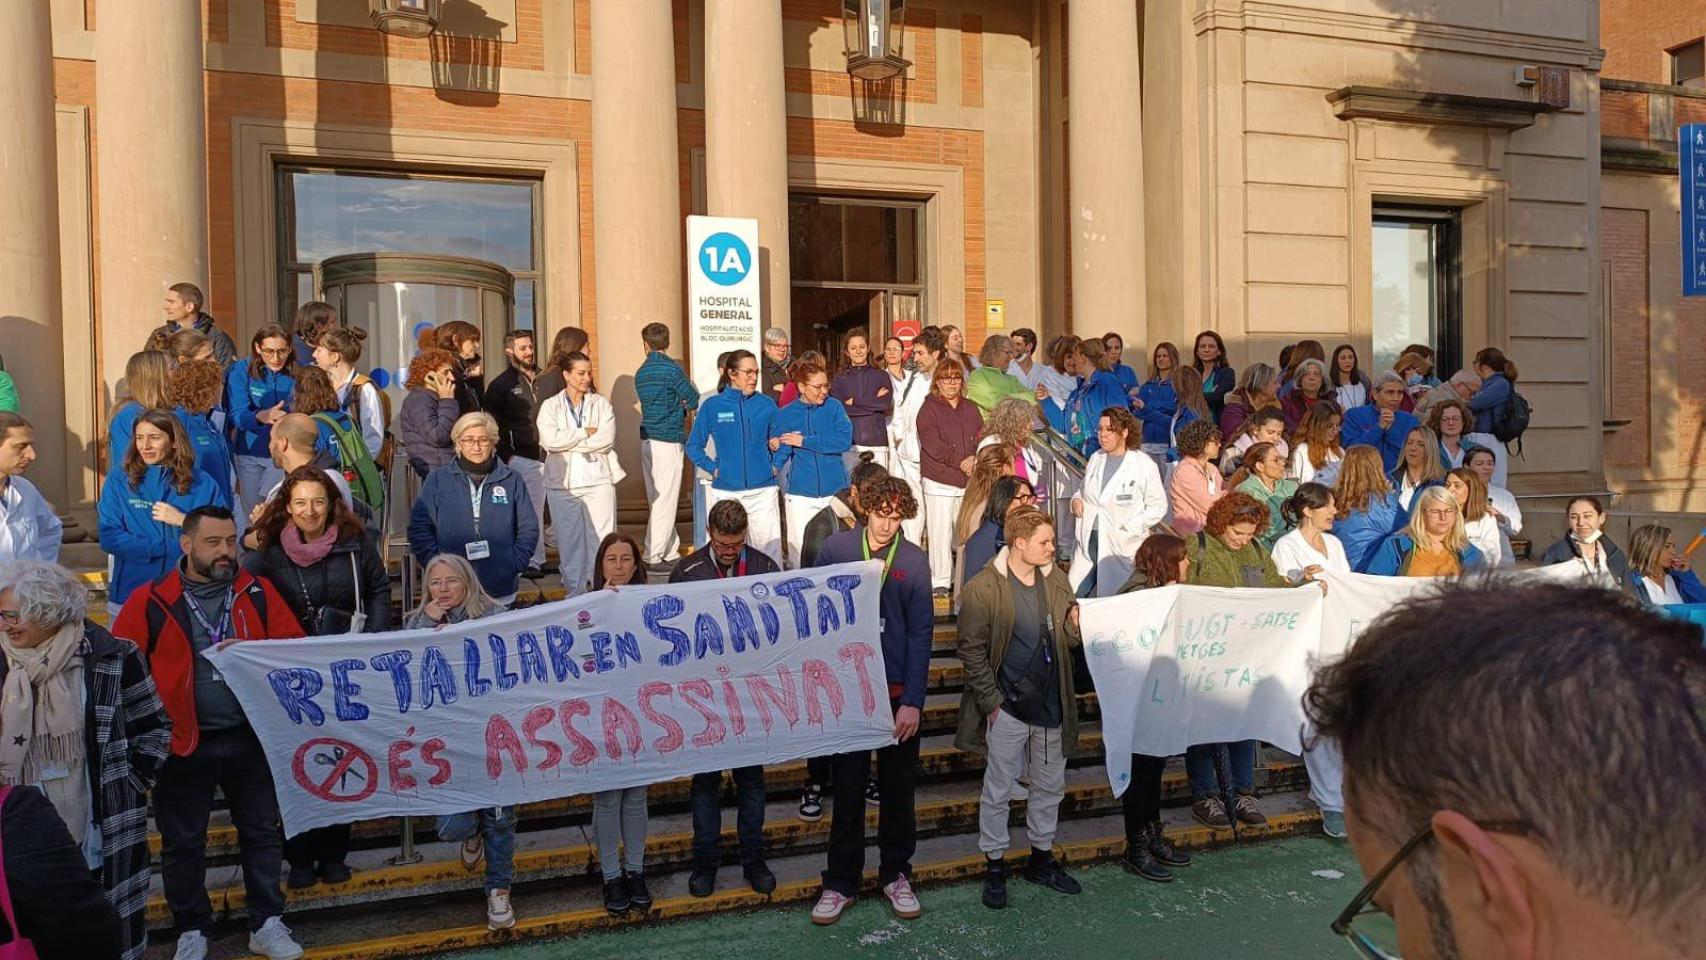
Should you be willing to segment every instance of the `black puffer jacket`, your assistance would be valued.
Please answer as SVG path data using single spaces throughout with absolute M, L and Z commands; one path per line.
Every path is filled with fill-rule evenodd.
M 369 536 L 357 535 L 339 541 L 325 558 L 308 567 L 298 567 L 277 542 L 246 555 L 243 564 L 249 572 L 272 582 L 310 636 L 344 631 L 322 628 L 321 608 L 331 608 L 352 616 L 356 612 L 358 595 L 367 618 L 364 632 L 384 632 L 393 626 L 388 576 L 381 555 Z

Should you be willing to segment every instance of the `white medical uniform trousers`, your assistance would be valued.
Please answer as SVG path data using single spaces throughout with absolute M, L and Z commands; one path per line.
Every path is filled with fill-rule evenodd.
M 741 491 L 722 490 L 713 486 L 708 489 L 707 511 L 723 500 L 738 500 L 746 510 L 748 520 L 747 544 L 770 557 L 779 567 L 783 564 L 780 495 L 777 487 L 771 486 Z
M 954 528 L 964 494 L 964 488 L 947 485 L 925 478 L 923 482 L 926 519 L 926 535 L 928 542 L 928 553 L 933 589 L 949 588 L 953 587 Z
M 652 439 L 641 440 L 641 465 L 649 511 L 643 559 L 645 563 L 673 562 L 678 559 L 680 543 L 676 528 L 676 520 L 684 461 L 682 444 Z
M 587 592 L 590 588 L 597 548 L 604 537 L 615 530 L 616 500 L 614 484 L 605 484 L 567 489 L 550 489 L 547 494 L 558 542 L 560 573 L 567 597 Z

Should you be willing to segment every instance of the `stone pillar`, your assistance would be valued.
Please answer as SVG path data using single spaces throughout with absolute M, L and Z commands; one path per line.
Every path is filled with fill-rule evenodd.
M 760 247 L 757 256 L 761 272 L 764 325 L 791 329 L 787 145 L 781 0 L 706 0 L 705 86 L 706 164 L 708 211 L 713 216 L 757 218 Z
M 1073 333 L 1096 337 L 1110 330 L 1120 332 L 1129 352 L 1148 353 L 1146 306 L 1140 51 L 1136 5 L 1129 0 L 1074 0 L 1068 5 L 1069 243 Z
M 61 315 L 61 284 L 54 78 L 49 4 L 35 0 L 0 0 L 6 30 L 0 30 L 0 101 L 7 105 L 5 122 L 0 124 L 0 321 L 0 352 L 20 394 L 20 413 L 34 425 L 38 462 L 27 476 L 62 513 L 67 506 L 64 381 L 65 361 Z
M 618 423 L 618 455 L 629 477 L 623 489 L 625 502 L 642 495 L 639 451 L 639 411 L 632 377 L 645 357 L 639 331 L 650 322 L 663 322 L 672 329 L 672 355 L 684 354 L 682 268 L 684 225 L 680 202 L 681 181 L 671 1 L 667 0 L 593 0 L 591 15 L 592 82 L 592 172 L 594 215 L 596 331 L 596 370 L 601 388 L 611 397 Z
M 163 322 L 161 304 L 165 290 L 175 282 L 193 282 L 211 298 L 207 280 L 208 218 L 201 0 L 155 0 L 145 3 L 102 3 L 97 20 L 96 59 L 96 134 L 99 247 L 99 321 L 103 375 L 109 390 L 121 380 L 129 355 L 142 348 L 150 331 Z

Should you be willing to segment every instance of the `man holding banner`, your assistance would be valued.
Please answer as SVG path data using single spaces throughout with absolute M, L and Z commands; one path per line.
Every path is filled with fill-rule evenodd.
M 905 479 L 890 475 L 867 480 L 857 492 L 866 514 L 865 525 L 830 536 L 817 554 L 816 567 L 861 560 L 883 561 L 879 624 L 888 698 L 894 717 L 893 744 L 876 750 L 877 780 L 881 801 L 877 839 L 881 858 L 877 879 L 896 917 L 914 919 L 922 912 L 909 878 L 917 843 L 915 805 L 920 745 L 918 734 L 926 694 L 934 621 L 929 562 L 923 550 L 900 535 L 903 524 L 917 515 L 919 505 Z M 861 883 L 865 857 L 865 818 L 864 787 L 871 770 L 870 749 L 835 754 L 832 760 L 833 813 L 823 891 L 811 914 L 815 925 L 833 924 L 853 901 Z
M 1047 514 L 1028 507 L 1007 516 L 1004 533 L 1007 546 L 966 585 L 958 620 L 958 653 L 966 668 L 966 691 L 962 694 L 956 748 L 986 755 L 980 807 L 980 848 L 987 859 L 982 902 L 994 910 L 1007 906 L 1005 851 L 1009 843 L 1008 818 L 1016 780 L 1028 769 L 1026 828 L 1032 849 L 1025 868 L 1025 879 L 1067 895 L 1082 892 L 1078 881 L 1067 875 L 1052 849 L 1064 792 L 1067 759 L 1080 753 L 1071 649 L 1079 645 L 1075 599 L 1068 575 L 1054 564 L 1055 534 Z
M 161 843 L 161 872 L 167 902 L 180 933 L 175 960 L 203 960 L 209 948 L 206 933 L 215 919 L 205 884 L 205 851 L 209 815 L 216 787 L 223 793 L 238 839 L 251 932 L 247 948 L 273 960 L 292 960 L 304 953 L 281 921 L 285 903 L 280 884 L 282 849 L 278 803 L 264 748 L 220 670 L 200 654 L 229 641 L 296 638 L 304 635 L 289 606 L 269 581 L 252 576 L 237 566 L 237 529 L 229 509 L 203 506 L 186 515 L 181 534 L 183 557 L 176 571 L 133 592 L 114 621 L 112 633 L 143 650 L 164 705 L 173 722 L 171 752 L 160 771 L 153 796 Z
M 748 546 L 748 515 L 738 500 L 723 500 L 710 507 L 707 525 L 708 545 L 681 559 L 668 580 L 673 584 L 718 580 L 774 573 L 781 569 L 768 555 Z M 763 765 L 749 765 L 733 769 L 737 808 L 737 834 L 742 851 L 743 874 L 754 891 L 767 896 L 776 888 L 776 878 L 765 863 L 763 833 L 765 810 L 765 789 Z M 720 861 L 721 821 L 719 803 L 722 781 L 721 770 L 697 773 L 692 777 L 690 800 L 693 819 L 693 848 L 695 864 L 689 878 L 689 893 L 697 898 L 711 895 Z

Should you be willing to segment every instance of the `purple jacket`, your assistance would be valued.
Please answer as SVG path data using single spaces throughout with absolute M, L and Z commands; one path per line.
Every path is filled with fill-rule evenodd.
M 830 395 L 844 403 L 853 427 L 853 442 L 855 446 L 883 447 L 887 445 L 887 424 L 893 408 L 893 381 L 884 370 L 869 365 L 846 368 L 837 373 L 831 382 Z

